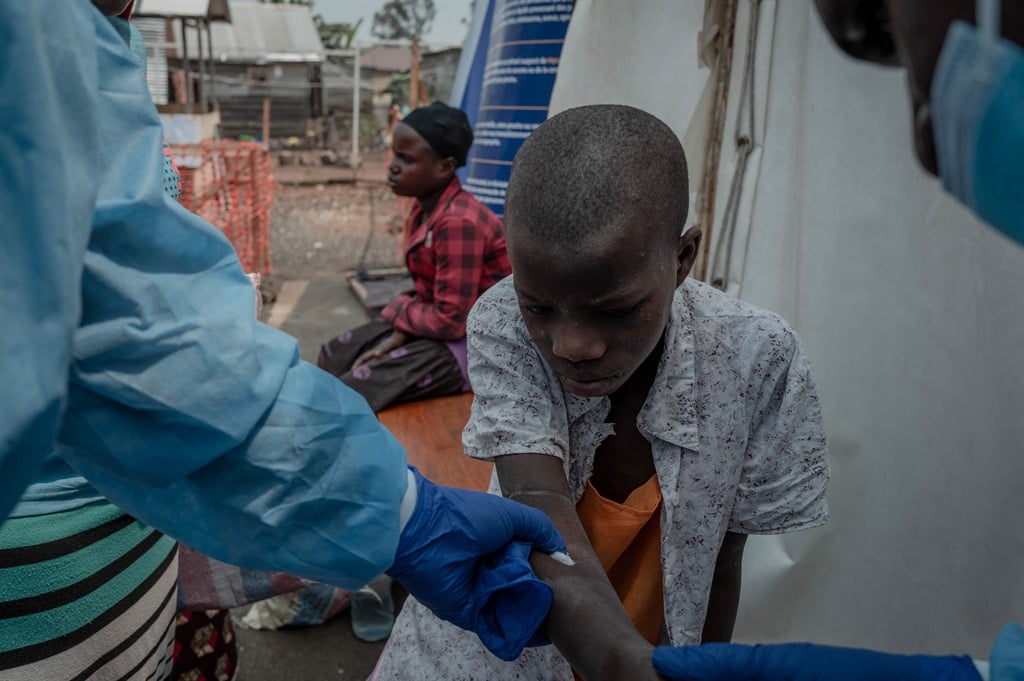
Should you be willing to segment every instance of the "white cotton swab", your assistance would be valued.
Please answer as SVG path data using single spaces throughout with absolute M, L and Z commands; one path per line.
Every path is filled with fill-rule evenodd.
M 550 558 L 566 566 L 574 566 L 575 564 L 574 560 L 566 553 L 561 551 L 557 551 L 552 553 L 548 554 Z

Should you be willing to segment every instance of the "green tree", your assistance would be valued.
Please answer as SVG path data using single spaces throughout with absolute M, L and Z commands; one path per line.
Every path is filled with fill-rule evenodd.
M 387 0 L 379 12 L 375 12 L 372 32 L 376 37 L 387 40 L 419 40 L 430 28 L 436 12 L 434 0 Z
M 419 74 L 420 50 L 420 39 L 430 28 L 436 12 L 434 0 L 387 0 L 381 9 L 374 14 L 372 32 L 375 37 L 387 40 L 408 40 L 410 44 L 411 61 L 410 74 L 410 107 L 414 108 L 425 103 L 426 92 Z
M 341 49 L 347 49 L 351 47 L 357 32 L 363 21 L 362 17 L 353 24 L 345 22 L 327 23 L 320 14 L 314 16 L 314 20 L 323 44 L 325 48 L 330 50 Z

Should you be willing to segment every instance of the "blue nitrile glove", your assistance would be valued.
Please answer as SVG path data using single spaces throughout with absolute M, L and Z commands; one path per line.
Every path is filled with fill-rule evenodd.
M 547 645 L 551 641 L 540 630 L 553 602 L 553 590 L 549 585 L 535 576 L 529 562 L 532 545 L 522 542 L 513 542 L 497 552 L 485 557 L 477 577 L 473 597 L 477 611 L 475 630 L 485 647 L 502 660 L 509 661 L 516 659 L 525 647 Z
M 485 645 L 502 659 L 513 659 L 531 641 L 552 604 L 551 590 L 528 585 L 522 580 L 506 582 L 513 591 L 507 599 L 499 589 L 505 576 L 499 568 L 507 563 L 510 542 L 522 542 L 543 553 L 566 552 L 566 543 L 543 512 L 495 495 L 436 485 L 423 477 L 411 466 L 417 486 L 416 507 L 401 534 L 395 559 L 387 574 L 399 581 L 409 592 L 441 618 L 478 634 Z
M 698 646 L 657 647 L 653 655 L 654 668 L 669 681 L 981 681 L 981 676 L 969 656 L 953 656 L 897 655 L 859 649 L 834 647 L 803 643 L 751 646 L 736 644 L 711 643 Z

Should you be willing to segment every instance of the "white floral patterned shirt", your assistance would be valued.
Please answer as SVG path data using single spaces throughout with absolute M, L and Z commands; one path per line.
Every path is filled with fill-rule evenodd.
M 794 531 L 823 524 L 828 516 L 825 493 L 829 477 L 826 442 L 818 396 L 799 339 L 787 323 L 774 314 L 728 296 L 702 283 L 688 280 L 676 290 L 658 374 L 637 420 L 639 430 L 649 442 L 664 502 L 661 517 L 663 586 L 666 630 L 673 646 L 700 641 L 718 551 L 726 532 L 766 534 Z M 554 372 L 532 344 L 520 313 L 510 277 L 491 288 L 474 306 L 468 325 L 470 375 L 475 394 L 471 418 L 463 437 L 467 453 L 480 459 L 520 453 L 548 454 L 562 459 L 575 501 L 579 499 L 590 476 L 597 447 L 612 431 L 605 419 L 610 407 L 608 398 L 586 398 L 564 392 Z M 518 660 L 506 663 L 489 654 L 472 634 L 441 621 L 410 597 L 401 614 L 376 671 L 378 679 L 573 679 L 569 666 L 553 646 L 527 649 Z

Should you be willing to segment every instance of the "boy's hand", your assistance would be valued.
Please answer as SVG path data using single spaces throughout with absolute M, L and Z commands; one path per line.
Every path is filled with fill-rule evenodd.
M 373 359 L 380 357 L 404 345 L 408 340 L 408 336 L 404 333 L 398 330 L 394 330 L 374 347 L 361 355 L 356 359 L 352 366 L 353 369 L 365 364 Z
M 981 681 L 981 677 L 971 659 L 965 656 L 951 656 L 897 655 L 859 649 L 834 647 L 802 643 L 771 645 L 711 644 L 675 647 L 663 646 L 656 648 L 653 657 L 654 666 L 663 677 L 672 681 Z

